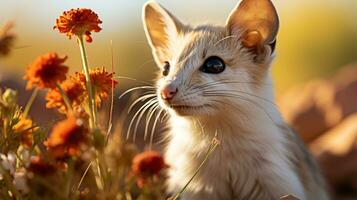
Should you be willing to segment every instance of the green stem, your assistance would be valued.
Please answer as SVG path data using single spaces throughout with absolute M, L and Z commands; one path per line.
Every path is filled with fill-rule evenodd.
M 214 151 L 219 144 L 219 142 L 215 139 L 214 138 L 210 145 L 206 154 L 205 155 L 204 159 L 196 170 L 194 174 L 186 184 L 180 191 L 180 192 L 175 195 L 172 199 L 170 197 L 170 200 L 178 200 L 185 191 L 189 185 L 197 175 L 203 166 L 207 161 L 209 157 Z
M 85 73 L 87 90 L 88 90 L 89 98 L 88 102 L 90 111 L 90 123 L 91 129 L 95 129 L 96 127 L 96 120 L 97 122 L 96 116 L 95 109 L 96 111 L 95 104 L 95 98 L 93 89 L 90 77 L 90 73 L 88 64 L 86 51 L 84 45 L 83 36 L 78 36 L 78 42 L 80 49 L 83 67 L 84 73 Z
M 31 96 L 26 105 L 23 113 L 24 118 L 26 118 L 27 117 L 36 97 L 38 93 L 39 89 L 36 87 L 33 91 Z
M 57 88 L 59 91 L 63 99 L 65 104 L 66 104 L 67 110 L 71 113 L 73 113 L 73 109 L 71 105 L 71 102 L 66 93 L 63 89 L 59 84 L 55 85 L 57 86 Z

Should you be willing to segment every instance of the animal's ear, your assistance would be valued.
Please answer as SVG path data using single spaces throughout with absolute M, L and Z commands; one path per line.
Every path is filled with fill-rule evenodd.
M 271 0 L 243 0 L 232 12 L 229 17 L 227 21 L 226 27 L 229 35 L 239 35 L 242 40 L 242 44 L 246 47 L 251 49 L 259 53 L 263 53 L 265 45 L 275 45 L 275 39 L 278 32 L 279 26 L 279 20 L 278 15 L 274 6 Z
M 184 27 L 181 22 L 165 9 L 157 3 L 153 1 L 150 1 L 145 4 L 143 8 L 143 20 L 145 32 L 148 39 L 149 43 L 152 48 L 154 56 L 157 62 L 162 64 L 169 60 L 171 57 L 170 49 L 172 41 L 175 41 L 180 33 Z

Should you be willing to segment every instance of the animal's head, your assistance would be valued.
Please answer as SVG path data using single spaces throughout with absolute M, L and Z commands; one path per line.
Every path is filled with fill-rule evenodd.
M 278 16 L 271 0 L 243 0 L 230 14 L 225 25 L 221 26 L 204 25 L 192 27 L 181 22 L 172 14 L 155 2 L 148 2 L 143 9 L 143 18 L 146 34 L 154 55 L 155 60 L 160 69 L 160 73 L 157 83 L 157 93 L 160 105 L 182 116 L 189 116 L 212 115 L 243 106 L 249 101 L 259 98 L 259 90 L 264 87 L 269 79 L 269 66 L 272 59 L 275 46 L 275 39 L 278 31 L 279 23 Z

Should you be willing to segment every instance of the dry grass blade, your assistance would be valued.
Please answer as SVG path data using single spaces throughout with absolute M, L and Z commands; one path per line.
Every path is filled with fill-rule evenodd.
M 107 132 L 105 145 L 106 144 L 108 143 L 109 136 L 112 128 L 113 123 L 112 122 L 113 118 L 114 102 L 114 91 L 115 83 L 114 79 L 112 79 L 111 92 L 111 98 L 110 107 L 109 118 Z M 111 51 L 111 70 L 114 75 L 114 64 L 113 47 L 113 42 L 111 39 L 110 43 Z
M 189 185 L 197 175 L 203 166 L 207 161 L 210 155 L 213 153 L 220 143 L 218 139 L 216 138 L 217 137 L 213 138 L 206 154 L 203 160 L 193 175 L 183 188 L 182 188 L 180 192 L 179 192 L 173 197 L 168 199 L 173 200 L 178 200 L 182 195 L 185 191 Z

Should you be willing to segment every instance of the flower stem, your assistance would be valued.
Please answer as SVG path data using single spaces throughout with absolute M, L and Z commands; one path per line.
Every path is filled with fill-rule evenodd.
M 86 84 L 88 92 L 89 98 L 88 102 L 89 106 L 90 114 L 90 127 L 93 129 L 97 128 L 96 127 L 96 122 L 97 122 L 95 110 L 96 110 L 94 91 L 92 85 L 90 77 L 90 73 L 88 64 L 86 51 L 84 45 L 83 36 L 78 36 L 78 42 L 80 49 L 82 59 L 83 69 L 85 74 L 86 80 Z
M 25 119 L 27 117 L 36 97 L 38 93 L 39 89 L 36 87 L 33 91 L 31 96 L 26 105 L 24 109 L 23 115 Z
M 63 89 L 58 83 L 57 85 L 56 85 L 59 91 L 60 92 L 63 99 L 66 105 L 67 109 L 70 113 L 73 113 L 73 108 L 72 110 L 71 102 L 68 97 L 66 93 Z
M 207 161 L 210 155 L 212 154 L 219 144 L 219 141 L 215 138 L 214 138 L 211 143 L 206 154 L 203 160 L 199 166 L 196 170 L 194 174 L 186 184 L 180 191 L 180 192 L 176 194 L 173 198 L 168 198 L 171 200 L 178 200 L 185 191 L 189 185 L 197 175 L 201 169 L 202 167 Z
M 98 154 L 96 159 L 94 163 L 91 165 L 92 169 L 95 179 L 96 184 L 98 189 L 102 191 L 104 190 L 104 184 L 101 173 L 99 165 L 100 165 L 98 158 Z

